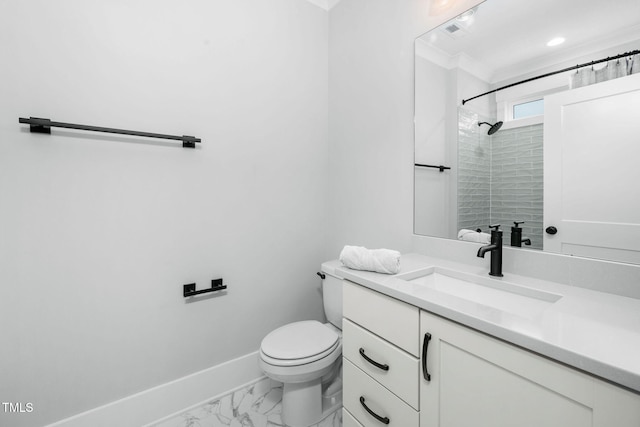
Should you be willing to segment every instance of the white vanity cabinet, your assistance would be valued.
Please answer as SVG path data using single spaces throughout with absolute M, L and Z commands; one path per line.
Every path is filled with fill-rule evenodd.
M 640 427 L 640 396 L 520 348 L 429 313 L 421 311 L 421 329 L 423 356 L 422 362 L 427 362 L 421 375 L 420 397 L 421 401 L 420 427 L 460 427 L 464 426 L 485 427 L 541 427 Z M 425 371 L 430 375 L 430 380 L 425 380 Z
M 345 426 L 364 427 L 390 426 L 405 427 L 419 427 L 419 384 L 420 380 L 419 353 L 419 309 L 416 307 L 344 280 L 343 295 L 343 393 L 344 411 L 343 422 Z
M 360 424 L 343 406 L 342 413 L 342 427 L 362 427 L 362 424 Z
M 567 366 L 367 288 L 345 280 L 343 288 L 343 426 L 349 427 L 515 427 L 640 427 L 640 395 L 616 386 Z

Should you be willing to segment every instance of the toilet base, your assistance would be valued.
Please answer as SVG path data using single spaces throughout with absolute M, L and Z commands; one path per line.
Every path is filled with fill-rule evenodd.
M 307 427 L 318 422 L 322 416 L 322 397 L 321 399 L 322 387 L 321 378 L 305 383 L 286 383 L 283 385 L 282 416 L 282 420 L 287 426 L 294 427 Z
M 282 420 L 285 425 L 289 427 L 308 427 L 318 423 L 328 415 L 342 407 L 342 392 L 341 387 L 329 395 L 322 391 L 323 385 L 320 378 L 309 383 L 287 383 L 283 384 L 282 416 Z

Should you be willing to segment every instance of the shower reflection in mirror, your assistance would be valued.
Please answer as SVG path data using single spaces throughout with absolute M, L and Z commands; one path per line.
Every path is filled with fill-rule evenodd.
M 463 240 L 483 241 L 489 224 L 502 224 L 506 246 L 511 240 L 511 224 L 518 223 L 523 229 L 516 232 L 522 238 L 513 240 L 518 247 L 559 251 L 548 239 L 564 242 L 564 229 L 554 236 L 545 234 L 545 227 L 560 225 L 548 213 L 557 209 L 546 196 L 552 192 L 544 185 L 558 185 L 546 176 L 545 153 L 545 100 L 575 89 L 607 81 L 609 85 L 597 86 L 599 91 L 607 92 L 611 84 L 625 80 L 625 86 L 633 86 L 633 75 L 640 74 L 640 36 L 637 30 L 637 3 L 631 0 L 621 0 L 616 8 L 594 3 L 586 6 L 579 0 L 566 0 L 561 7 L 549 0 L 515 6 L 510 0 L 487 0 L 467 14 L 463 14 L 417 38 L 415 44 L 415 164 L 451 165 L 447 174 L 435 174 L 419 167 L 414 167 L 414 230 L 415 234 Z M 545 44 L 552 36 L 567 38 L 562 42 Z M 562 173 L 554 163 L 553 180 Z M 621 145 L 617 149 L 620 157 L 627 148 Z M 542 11 L 553 7 L 553 17 Z M 580 21 L 579 32 L 572 23 Z M 576 192 L 592 191 L 577 187 Z M 599 25 L 584 25 L 595 20 Z
M 570 75 L 570 88 L 572 89 L 586 86 L 622 77 L 633 74 L 640 73 L 640 52 L 630 56 L 609 61 L 600 66 L 583 67 Z

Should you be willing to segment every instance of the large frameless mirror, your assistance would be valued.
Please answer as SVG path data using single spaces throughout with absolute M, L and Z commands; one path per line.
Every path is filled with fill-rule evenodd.
M 489 224 L 501 224 L 504 234 L 504 245 L 640 264 L 640 169 L 636 164 L 640 154 L 640 35 L 640 1 L 622 0 L 614 2 L 541 0 L 537 1 L 488 0 L 415 39 L 415 167 L 414 230 L 416 234 L 480 242 L 488 240 Z

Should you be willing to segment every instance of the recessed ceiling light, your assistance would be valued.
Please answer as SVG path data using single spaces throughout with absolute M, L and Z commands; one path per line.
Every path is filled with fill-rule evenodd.
M 459 15 L 456 19 L 457 20 L 461 22 L 469 21 L 473 16 L 475 13 L 477 8 L 473 8 Z
M 557 37 L 552 39 L 547 43 L 547 46 L 551 47 L 559 45 L 565 42 L 565 38 L 561 37 Z

